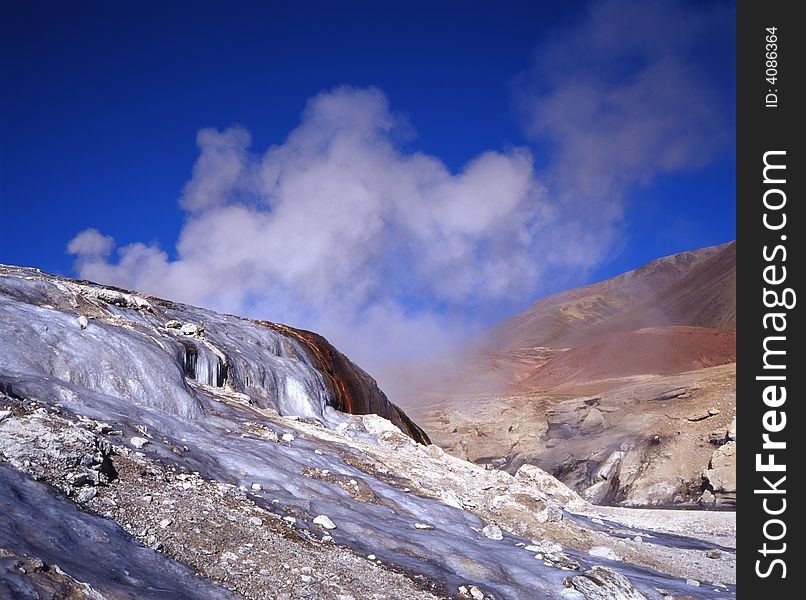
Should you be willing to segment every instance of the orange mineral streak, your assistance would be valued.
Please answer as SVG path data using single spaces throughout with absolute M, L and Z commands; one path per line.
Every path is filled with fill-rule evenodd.
M 339 411 L 351 414 L 377 414 L 389 420 L 417 442 L 427 445 L 431 443 L 426 433 L 418 426 L 398 407 L 389 401 L 372 378 L 331 345 L 325 338 L 315 333 L 268 321 L 254 320 L 254 322 L 274 330 L 301 343 L 314 363 L 318 371 L 322 373 L 333 398 L 333 407 Z

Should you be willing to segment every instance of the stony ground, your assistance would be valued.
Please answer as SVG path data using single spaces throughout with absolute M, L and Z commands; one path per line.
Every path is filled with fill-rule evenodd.
M 433 441 L 458 457 L 514 471 L 524 462 L 533 463 L 552 473 L 593 502 L 637 506 L 670 506 L 731 507 L 735 505 L 735 458 L 736 430 L 735 363 L 669 376 L 649 376 L 597 381 L 562 388 L 548 393 L 520 394 L 481 394 L 459 398 L 443 398 L 431 409 L 420 409 L 419 418 L 432 435 Z
M 245 598 L 446 598 L 447 591 L 431 580 L 335 544 L 327 528 L 309 525 L 258 489 L 245 489 L 208 479 L 152 458 L 107 425 L 28 402 L 6 398 L 7 409 L 0 427 L 0 455 L 14 467 L 57 488 L 84 509 L 115 521 L 141 545 L 191 567 L 196 573 Z M 360 454 L 343 453 L 356 467 L 405 488 L 408 493 L 429 496 L 478 515 L 487 526 L 481 534 L 496 539 L 514 534 L 528 541 L 514 543 L 538 559 L 534 563 L 568 572 L 566 598 L 586 598 L 586 581 L 596 574 L 584 569 L 591 556 L 640 565 L 709 586 L 709 591 L 729 597 L 723 585 L 735 582 L 735 556 L 729 548 L 735 536 L 735 523 L 728 513 L 710 513 L 714 518 L 703 520 L 700 513 L 678 511 L 659 521 L 657 511 L 642 512 L 593 506 L 539 469 L 523 467 L 515 477 L 501 471 L 484 469 L 446 454 L 439 446 L 420 447 L 383 420 L 366 422 L 377 430 L 377 443 L 370 444 L 350 435 L 350 430 L 332 431 L 312 423 L 292 421 L 299 435 L 317 435 L 322 441 L 360 450 Z M 37 557 L 14 557 L 16 568 L 43 590 L 55 585 L 69 591 L 73 582 L 50 565 L 49 574 L 23 566 Z M 371 489 L 314 468 L 301 474 L 339 486 L 367 502 L 378 501 Z M 697 547 L 676 548 L 667 537 L 697 534 L 705 541 Z M 459 598 L 494 597 L 469 584 L 450 595 Z M 656 585 L 669 598 L 685 598 Z M 588 573 L 578 585 L 573 582 L 580 572 Z M 615 592 L 606 598 L 625 598 Z
M 141 544 L 193 568 L 200 576 L 220 582 L 222 586 L 248 599 L 334 598 L 338 599 L 439 598 L 425 588 L 435 586 L 427 580 L 414 581 L 377 561 L 333 544 L 331 536 L 320 526 L 314 533 L 296 526 L 294 517 L 282 517 L 257 505 L 248 492 L 233 485 L 204 479 L 197 473 L 182 472 L 174 466 L 160 464 L 124 445 L 112 445 L 118 440 L 112 431 L 101 437 L 94 432 L 106 428 L 89 420 L 77 421 L 35 405 L 10 404 L 3 428 L 0 454 L 21 470 L 62 490 L 84 509 L 115 521 Z M 57 570 L 26 567 L 37 558 L 11 557 L 23 562 L 17 567 L 47 589 Z M 111 479 L 101 472 L 104 461 L 114 464 L 115 477 Z M 58 576 L 60 587 L 71 589 L 69 578 Z

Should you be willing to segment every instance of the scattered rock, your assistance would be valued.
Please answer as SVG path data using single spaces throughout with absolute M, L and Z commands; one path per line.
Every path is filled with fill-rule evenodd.
M 421 530 L 432 530 L 435 528 L 431 525 L 417 522 L 414 525 L 415 528 Z
M 165 327 L 171 329 L 179 329 L 182 327 L 182 323 L 177 320 L 173 319 L 171 320 L 170 320 L 165 323 Z
M 431 458 L 440 459 L 445 456 L 445 452 L 440 446 L 432 444 L 426 447 L 426 451 Z
M 713 549 L 715 550 L 710 550 L 706 552 L 706 557 L 710 559 L 717 559 L 721 558 L 722 555 L 720 551 Z
M 573 587 L 583 595 L 586 600 L 646 600 L 646 597 L 635 589 L 626 577 L 606 567 L 596 566 L 581 575 L 572 578 Z
M 290 433 L 286 433 L 281 436 L 281 439 L 285 442 L 290 443 L 294 441 L 296 437 L 292 434 Z
M 603 413 L 596 408 L 591 408 L 588 413 L 582 421 L 580 425 L 580 432 L 584 434 L 591 433 L 603 427 L 605 421 Z
M 713 454 L 708 469 L 701 474 L 710 484 L 716 494 L 722 496 L 727 499 L 735 499 L 736 489 L 736 441 L 731 441 L 718 448 Z
M 76 503 L 80 504 L 84 504 L 88 502 L 94 498 L 97 494 L 97 490 L 93 487 L 85 487 L 78 493 L 75 499 Z
M 0 412 L 0 422 L 1 422 L 7 418 L 9 418 L 13 415 L 12 411 L 8 410 L 3 410 L 1 411 Z
M 324 515 L 319 515 L 314 518 L 313 522 L 318 525 L 322 526 L 324 529 L 331 530 L 336 528 L 336 526 L 333 522 L 328 516 Z
M 478 587 L 474 586 L 470 586 L 469 591 L 471 597 L 475 600 L 483 600 L 485 596 L 484 594 Z
M 703 505 L 709 505 L 714 504 L 716 499 L 713 493 L 709 490 L 705 490 L 702 494 L 698 502 Z
M 141 449 L 146 446 L 150 441 L 146 438 L 134 436 L 130 440 L 131 445 L 138 449 Z
M 588 554 L 592 556 L 602 558 L 613 561 L 621 561 L 620 557 L 611 549 L 607 547 L 601 546 L 595 546 L 589 550 Z
M 173 518 L 164 518 L 166 519 L 162 519 L 159 523 L 159 527 L 162 529 L 165 529 L 170 526 L 173 522 Z
M 690 586 L 697 587 L 701 586 L 699 580 L 691 579 L 690 578 L 686 580 L 686 584 Z
M 262 526 L 263 524 L 263 520 L 257 517 L 253 516 L 248 519 L 249 524 L 250 524 L 254 526 Z
M 81 330 L 83 330 L 87 328 L 89 322 L 86 316 L 82 315 L 78 317 L 77 321 L 79 325 Z
M 734 416 L 729 426 L 727 433 L 727 437 L 729 441 L 736 441 L 736 417 Z
M 183 334 L 189 336 L 200 336 L 204 330 L 201 326 L 194 323 L 186 323 L 181 326 L 180 331 Z
M 255 491 L 260 491 L 264 488 L 263 487 L 260 483 L 255 482 L 250 485 L 250 488 Z
M 706 411 L 689 416 L 688 420 L 692 422 L 696 422 L 701 421 L 720 414 L 720 411 L 717 409 L 711 408 Z
M 689 389 L 685 387 L 680 387 L 669 390 L 656 395 L 648 399 L 649 402 L 659 402 L 672 399 L 681 397 L 689 392 Z
M 388 431 L 400 431 L 399 428 L 387 419 L 375 414 L 367 414 L 361 416 L 362 423 L 367 432 L 375 435 Z
M 490 523 L 481 530 L 483 534 L 486 538 L 494 540 L 503 540 L 503 535 L 502 530 L 495 523 Z
M 562 551 L 562 547 L 560 544 L 546 540 L 538 542 L 532 542 L 534 543 L 523 548 L 527 551 L 548 554 L 558 553 Z

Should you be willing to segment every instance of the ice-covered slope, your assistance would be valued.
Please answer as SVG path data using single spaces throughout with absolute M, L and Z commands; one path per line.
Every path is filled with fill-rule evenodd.
M 15 380 L 15 386 L 25 386 L 49 377 L 56 394 L 71 395 L 71 389 L 89 389 L 112 398 L 129 400 L 133 409 L 152 408 L 186 418 L 198 418 L 201 409 L 200 398 L 213 388 L 243 395 L 244 399 L 262 408 L 273 408 L 277 413 L 317 419 L 333 427 L 343 420 L 338 411 L 360 414 L 375 413 L 390 420 L 416 440 L 427 444 L 427 436 L 383 395 L 374 380 L 341 354 L 319 335 L 270 322 L 253 321 L 89 283 L 46 276 L 34 270 L 0 267 L 0 339 L 0 382 Z
M 515 476 L 466 463 L 422 443 L 426 436 L 389 403 L 367 375 L 315 335 L 21 269 L 0 269 L 0 464 L 0 593 L 27 599 L 55 588 L 77 590 L 96 598 L 177 598 L 179 586 L 186 597 L 305 598 L 572 598 L 662 598 L 656 587 L 680 597 L 694 590 L 685 578 L 731 583 L 735 562 L 730 546 L 731 518 L 720 517 L 718 526 L 698 532 L 705 541 L 670 535 L 683 530 L 698 533 L 686 522 L 662 518 L 663 531 L 646 532 L 650 519 L 639 526 L 610 525 L 619 514 L 602 514 L 608 521 L 590 520 L 598 511 L 539 469 L 525 468 Z M 730 598 L 734 588 L 710 585 L 696 588 L 698 598 Z M 340 412 L 337 408 L 365 412 L 376 406 L 389 420 Z M 720 548 L 718 559 L 704 559 L 706 550 Z

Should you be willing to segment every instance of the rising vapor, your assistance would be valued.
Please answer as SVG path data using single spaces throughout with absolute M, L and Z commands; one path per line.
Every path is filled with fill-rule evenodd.
M 247 129 L 201 129 L 197 138 L 200 154 L 179 201 L 187 216 L 172 258 L 155 244 L 133 243 L 114 250 L 114 240 L 93 229 L 82 231 L 69 244 L 79 276 L 226 311 L 280 321 L 321 332 L 362 364 L 423 357 L 446 350 L 501 316 L 502 307 L 534 298 L 548 278 L 563 272 L 581 273 L 604 260 L 622 228 L 629 190 L 659 174 L 699 165 L 717 150 L 724 120 L 715 112 L 722 101 L 689 60 L 695 32 L 670 3 L 618 2 L 596 3 L 582 20 L 537 51 L 533 68 L 518 79 L 515 92 L 528 135 L 552 149 L 548 166 L 537 174 L 529 148 L 483 152 L 454 173 L 437 157 L 407 150 L 411 128 L 391 110 L 384 94 L 375 88 L 337 87 L 309 100 L 298 125 L 282 143 L 261 151 L 252 148 Z M 627 3 L 634 17 L 619 22 Z M 623 65 L 616 73 L 604 66 Z

